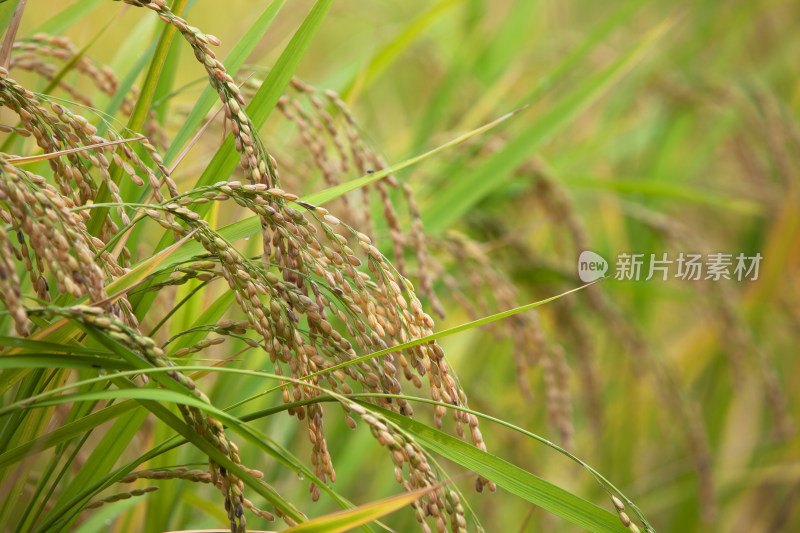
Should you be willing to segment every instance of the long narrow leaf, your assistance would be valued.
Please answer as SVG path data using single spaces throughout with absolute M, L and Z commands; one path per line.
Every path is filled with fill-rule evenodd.
M 610 88 L 616 80 L 632 68 L 648 49 L 654 46 L 671 25 L 673 21 L 669 20 L 658 26 L 637 46 L 620 57 L 607 68 L 587 78 L 576 88 L 559 100 L 529 126 L 511 139 L 507 145 L 474 169 L 447 183 L 447 187 L 437 189 L 436 194 L 430 198 L 423 210 L 423 218 L 427 230 L 433 233 L 441 233 L 471 209 L 481 200 L 513 177 L 513 172 L 523 161 L 564 128 L 576 117 Z
M 629 533 L 628 529 L 621 524 L 617 516 L 498 457 L 483 451 L 460 440 L 422 423 L 387 410 L 369 405 L 370 409 L 376 410 L 411 434 L 423 447 L 452 461 L 496 483 L 500 487 L 593 533 Z
M 516 114 L 521 110 L 517 110 L 451 140 L 430 151 L 403 161 L 388 168 L 329 188 L 303 198 L 302 201 L 315 205 L 322 205 L 350 192 L 358 189 L 376 181 L 390 174 L 406 168 L 422 161 L 446 149 L 457 145 L 475 136 L 490 130 Z M 254 216 L 233 223 L 219 229 L 218 232 L 226 239 L 231 242 L 253 235 L 261 230 L 259 218 Z M 190 243 L 174 256 L 176 262 L 188 259 L 194 255 L 202 253 L 203 247 L 197 243 Z

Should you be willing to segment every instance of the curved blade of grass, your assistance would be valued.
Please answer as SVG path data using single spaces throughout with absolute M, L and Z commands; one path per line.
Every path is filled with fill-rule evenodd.
M 365 355 L 305 376 L 300 379 L 305 381 L 314 377 L 338 370 L 342 368 L 406 349 L 464 331 L 485 325 L 534 308 L 580 290 L 604 280 L 611 276 L 608 276 L 552 297 L 525 305 L 444 330 L 382 350 Z M 249 397 L 232 405 L 231 409 L 268 394 L 269 394 L 288 385 L 284 384 Z
M 137 400 L 147 399 L 162 403 L 169 403 L 180 404 L 195 407 L 228 422 L 237 420 L 225 412 L 201 400 L 187 392 L 178 392 L 171 390 L 157 389 L 149 387 L 137 388 L 132 388 L 86 392 L 59 395 L 54 398 L 28 403 L 25 408 L 36 408 L 62 404 L 66 403 L 91 402 L 103 400 L 126 399 Z
M 463 0 L 442 0 L 405 25 L 403 30 L 395 37 L 375 52 L 366 67 L 359 72 L 354 79 L 350 81 L 342 92 L 342 99 L 351 105 L 361 92 L 366 88 L 388 68 L 430 26 L 449 11 L 454 6 L 463 2 Z
M 27 338 L 17 337 L 0 336 L 0 345 L 8 347 L 13 347 L 28 350 L 55 353 L 70 353 L 94 356 L 101 355 L 111 355 L 110 353 L 104 352 L 76 344 L 72 344 L 66 345 L 62 343 L 55 343 Z M 1 360 L 9 356 L 0 356 Z M 20 353 L 18 349 L 15 353 Z
M 659 181 L 653 181 L 645 178 L 639 179 L 607 178 L 584 176 L 565 176 L 566 185 L 577 187 L 604 190 L 627 194 L 637 193 L 650 197 L 672 199 L 725 209 L 749 215 L 763 214 L 764 208 L 760 203 L 743 198 L 718 195 L 712 191 L 705 191 L 678 183 Z
M 59 35 L 76 23 L 82 19 L 99 5 L 107 0 L 82 0 L 62 10 L 30 31 L 28 35 L 34 35 L 38 33 L 43 33 L 51 35 Z
M 164 378 L 161 374 L 171 370 L 215 370 L 219 372 L 226 372 L 251 375 L 253 371 L 234 369 L 216 369 L 206 366 L 156 367 L 151 367 L 142 359 L 132 352 L 119 348 L 115 350 L 122 356 L 131 360 L 136 359 L 136 364 L 126 364 L 129 370 L 125 370 L 72 383 L 36 394 L 28 396 L 21 400 L 0 407 L 0 417 L 5 416 L 19 410 L 53 404 L 45 402 L 55 401 L 59 403 L 115 399 L 106 395 L 115 392 L 107 390 L 84 391 L 70 395 L 60 394 L 67 391 L 99 383 L 105 383 L 109 384 L 120 378 L 132 377 L 139 374 L 152 374 L 155 381 L 167 383 L 170 391 L 179 395 L 175 396 L 164 397 L 162 400 L 180 404 L 179 398 L 186 397 L 193 401 L 197 399 L 190 392 L 179 386 L 173 381 Z M 68 356 L 52 355 L 53 368 L 69 368 L 71 364 Z M 89 333 L 109 344 L 108 337 L 94 330 Z M 262 374 L 264 378 L 280 379 L 270 374 Z M 138 388 L 134 387 L 134 391 L 150 390 L 149 387 Z M 122 395 L 120 397 L 128 399 L 139 399 L 140 395 L 133 398 Z M 105 395 L 101 397 L 90 396 L 97 393 Z M 123 389 L 128 390 L 129 386 Z M 131 394 L 140 394 L 135 392 Z
M 595 281 L 546 299 L 531 303 L 450 328 L 404 343 L 341 363 L 301 378 L 304 380 L 368 360 L 432 341 L 464 331 L 485 325 L 543 305 L 600 282 L 611 276 L 606 276 Z
M 322 205 L 347 193 L 358 189 L 376 181 L 394 172 L 404 169 L 444 150 L 459 144 L 473 137 L 491 129 L 520 112 L 520 108 L 478 128 L 453 139 L 428 152 L 411 158 L 381 171 L 372 173 L 354 180 L 334 186 L 303 198 L 301 201 L 316 205 Z M 231 242 L 250 236 L 261 231 L 260 221 L 258 217 L 254 216 L 228 225 L 218 230 L 222 237 Z M 184 249 L 175 256 L 177 261 L 183 261 L 204 251 L 201 245 L 196 243 L 189 243 Z
M 66 356 L 66 363 L 63 354 L 53 353 L 45 354 L 39 353 L 14 356 L 10 356 L 0 357 L 0 369 L 19 368 L 51 368 L 58 367 L 62 368 L 87 369 L 96 369 L 103 368 L 108 369 L 125 370 L 131 368 L 129 364 L 115 359 L 110 359 L 107 357 L 98 357 L 78 356 L 74 355 Z
M 423 447 L 456 463 L 496 483 L 500 487 L 556 515 L 593 533 L 630 533 L 622 524 L 617 516 L 500 458 L 483 451 L 420 422 L 369 404 L 364 405 L 371 410 L 375 410 L 413 436 Z
M 558 133 L 586 108 L 594 102 L 639 61 L 647 50 L 653 46 L 672 25 L 672 19 L 668 19 L 657 26 L 634 48 L 620 57 L 605 69 L 587 78 L 576 88 L 559 100 L 527 128 L 514 137 L 500 150 L 488 158 L 474 169 L 467 172 L 447 187 L 438 189 L 423 208 L 423 218 L 427 230 L 435 234 L 443 232 L 482 199 L 512 178 L 513 172 L 529 155 L 537 150 L 550 138 Z
M 94 402 L 100 400 L 125 398 L 146 399 L 194 405 L 202 409 L 209 404 L 197 404 L 194 396 L 188 390 L 180 390 L 172 384 L 176 390 L 162 391 L 149 388 L 124 388 L 125 393 L 114 390 L 94 391 L 56 397 L 61 392 L 98 383 L 123 383 L 120 379 L 146 373 L 158 381 L 158 376 L 172 370 L 188 372 L 194 370 L 227 373 L 279 381 L 283 379 L 278 375 L 255 371 L 227 368 L 216 368 L 204 366 L 149 367 L 140 359 L 136 362 L 142 367 L 97 377 L 66 385 L 0 408 L 0 417 L 23 408 L 41 407 L 69 402 Z M 33 453 L 38 453 L 84 433 L 139 406 L 135 401 L 127 400 L 99 411 L 19 446 L 0 455 L 0 468 L 19 461 Z M 353 504 L 333 490 L 314 475 L 313 471 L 288 451 L 257 430 L 243 423 L 261 418 L 267 414 L 251 416 L 246 419 L 233 417 L 225 413 L 230 409 L 220 411 L 211 406 L 208 410 L 226 422 L 228 426 L 252 444 L 291 470 L 314 482 L 338 504 L 346 509 L 353 508 Z M 70 357 L 54 355 L 50 364 L 55 368 L 67 368 L 71 366 Z M 188 441 L 178 441 L 178 445 Z M 126 350 L 120 350 L 122 356 Z
M 0 454 L 0 468 L 4 468 L 31 456 L 68 441 L 112 420 L 116 419 L 133 409 L 140 408 L 139 404 L 132 400 L 118 403 L 85 416 L 73 422 L 66 424 L 55 430 L 41 435 L 36 438 L 21 444 L 14 448 Z
M 423 154 L 411 158 L 385 169 L 329 188 L 301 199 L 313 205 L 321 205 L 352 191 L 356 190 L 398 171 L 402 170 L 444 150 L 459 144 L 492 129 L 523 110 L 525 108 L 521 108 L 504 115 L 480 127 L 459 136 Z

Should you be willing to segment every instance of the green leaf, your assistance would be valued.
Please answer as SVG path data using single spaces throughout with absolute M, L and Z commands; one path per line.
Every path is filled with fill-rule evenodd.
M 129 364 L 118 360 L 105 357 L 91 357 L 71 355 L 66 356 L 54 353 L 48 354 L 28 354 L 16 356 L 8 356 L 0 357 L 0 369 L 19 368 L 72 368 L 97 369 L 126 370 L 131 368 Z
M 747 215 L 756 215 L 763 214 L 764 208 L 759 202 L 744 198 L 719 195 L 712 191 L 706 191 L 683 184 L 663 181 L 656 181 L 646 178 L 610 178 L 590 176 L 565 176 L 565 183 L 572 187 L 610 191 L 625 194 L 638 194 L 648 197 L 669 199 L 709 206 L 728 210 Z
M 104 111 L 107 116 L 113 117 L 117 112 L 121 106 L 125 98 L 130 92 L 136 80 L 149 62 L 154 54 L 157 42 L 153 42 L 149 47 L 143 49 L 139 57 L 122 80 L 121 80 L 117 89 Z M 98 125 L 98 134 L 103 135 L 108 129 L 108 124 L 104 121 Z M 130 40 L 134 36 L 129 36 Z
M 170 101 L 169 97 L 172 92 L 180 63 L 180 52 L 185 43 L 182 39 L 177 39 L 173 38 L 171 42 L 160 73 L 157 80 L 156 85 L 148 111 L 148 116 L 150 112 L 154 112 L 158 123 L 164 125 L 167 117 Z
M 132 409 L 139 408 L 138 404 L 132 400 L 115 404 L 85 416 L 73 422 L 66 424 L 55 430 L 43 434 L 12 449 L 0 454 L 0 468 L 4 468 L 36 453 L 40 453 L 61 443 L 66 442 L 112 420 L 116 419 Z
M 653 46 L 671 25 L 672 20 L 667 20 L 652 30 L 640 44 L 620 57 L 605 69 L 588 77 L 578 86 L 551 106 L 527 128 L 512 137 L 506 145 L 475 168 L 464 173 L 437 190 L 424 207 L 422 216 L 427 230 L 435 234 L 442 233 L 490 193 L 506 183 L 513 177 L 513 171 L 548 140 L 565 128 L 569 123 L 603 94 L 624 74 L 631 69 L 649 48 Z
M 147 399 L 163 403 L 169 403 L 182 404 L 203 410 L 221 419 L 231 419 L 230 415 L 190 394 L 188 390 L 184 392 L 178 392 L 171 390 L 157 389 L 150 387 L 118 389 L 60 395 L 54 398 L 34 402 L 29 404 L 26 408 L 36 408 L 67 403 L 86 402 L 91 402 L 103 400 L 130 399 L 138 400 Z
M 54 343 L 26 338 L 16 337 L 0 336 L 0 345 L 8 347 L 13 347 L 25 350 L 55 352 L 63 352 L 88 355 L 99 355 L 104 353 L 94 349 L 88 348 L 82 345 L 74 344 L 65 345 L 61 343 Z
M 44 522 L 39 531 L 52 531 L 47 525 L 62 517 L 62 508 L 67 506 L 86 486 L 101 478 L 110 471 L 127 446 L 132 442 L 148 414 L 146 410 L 138 410 L 124 414 L 116 419 L 112 427 L 107 430 L 82 467 L 68 485 L 62 490 L 53 510 L 46 517 Z
M 82 0 L 64 9 L 31 30 L 28 35 L 34 35 L 38 33 L 43 33 L 51 35 L 61 35 L 69 28 L 79 21 L 82 20 L 99 5 L 107 0 Z
M 492 129 L 521 111 L 517 110 L 507 114 L 495 120 L 455 138 L 444 144 L 423 154 L 408 159 L 402 162 L 380 171 L 371 173 L 365 176 L 329 188 L 301 199 L 313 205 L 322 205 L 347 193 L 356 190 L 398 171 L 404 169 L 440 152 L 463 142 Z
M 155 53 L 149 64 L 149 68 L 144 82 L 137 97 L 136 104 L 128 122 L 128 128 L 134 131 L 140 131 L 145 121 L 150 108 L 171 47 L 171 43 L 175 36 L 177 30 L 172 24 L 165 24 L 158 42 Z M 180 16 L 189 0 L 175 0 L 171 6 L 172 12 Z M 104 201 L 102 198 L 97 201 Z
M 496 483 L 500 487 L 556 515 L 593 533 L 629 533 L 628 529 L 623 526 L 617 516 L 498 457 L 483 451 L 459 439 L 455 438 L 425 424 L 384 409 L 378 408 L 365 402 L 364 406 L 379 413 L 399 426 L 414 437 L 423 447 L 452 461 Z
M 546 299 L 535 302 L 469 322 L 397 345 L 389 348 L 354 358 L 346 362 L 331 366 L 323 370 L 305 376 L 301 379 L 305 380 L 369 360 L 396 352 L 458 333 L 464 331 L 485 325 L 534 308 L 580 290 L 607 279 L 606 277 Z M 258 397 L 269 394 L 284 386 L 280 386 L 263 392 L 234 404 L 232 408 L 246 403 Z
M 381 171 L 372 173 L 348 182 L 337 185 L 305 197 L 300 200 L 316 205 L 322 205 L 347 193 L 365 186 L 393 173 L 408 167 L 444 150 L 459 144 L 475 136 L 490 130 L 518 113 L 520 111 L 514 111 L 476 129 L 462 135 L 426 153 L 406 160 Z M 218 230 L 219 234 L 230 243 L 257 233 L 261 230 L 260 220 L 255 215 L 228 225 Z M 173 257 L 176 262 L 186 260 L 205 251 L 199 243 L 189 243 Z

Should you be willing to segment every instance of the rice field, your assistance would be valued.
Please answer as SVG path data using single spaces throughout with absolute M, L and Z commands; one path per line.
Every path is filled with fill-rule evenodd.
M 796 345 L 800 328 L 800 103 L 798 5 L 788 1 L 732 2 L 467 0 L 400 1 L 8 0 L 0 3 L 0 391 L 0 530 L 11 532 L 347 531 L 788 532 L 800 529 L 800 479 Z

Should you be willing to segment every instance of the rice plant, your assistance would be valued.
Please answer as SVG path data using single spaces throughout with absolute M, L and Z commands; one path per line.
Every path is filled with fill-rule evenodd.
M 795 303 L 794 283 L 776 291 L 778 276 L 795 279 L 797 131 L 795 106 L 781 91 L 785 68 L 745 66 L 757 81 L 727 86 L 729 54 L 701 81 L 669 75 L 661 66 L 672 60 L 692 74 L 704 64 L 694 54 L 702 36 L 717 29 L 717 2 L 681 8 L 665 3 L 624 2 L 597 16 L 547 7 L 531 2 L 440 1 L 424 7 L 275 1 L 225 7 L 200 0 L 81 0 L 66 5 L 20 0 L 0 3 L 5 36 L 0 53 L 0 394 L 0 522 L 4 531 L 349 531 L 658 531 L 787 529 L 798 523 L 793 406 L 787 379 L 797 364 L 784 356 L 796 317 L 773 309 Z M 747 252 L 768 258 L 749 284 L 708 274 L 693 282 L 599 278 L 586 284 L 576 274 L 577 257 L 585 250 L 671 255 Z M 750 4 L 731 10 L 730 20 L 759 15 L 778 27 L 772 46 L 778 57 L 797 40 L 763 8 Z M 571 30 L 546 43 L 528 30 L 544 21 L 560 21 Z M 363 28 L 374 18 L 379 45 L 364 47 L 347 14 L 356 12 Z M 750 42 L 744 31 L 725 43 L 734 51 Z M 693 135 L 713 120 L 703 147 Z M 705 188 L 690 180 L 715 176 Z M 723 167 L 735 188 L 718 178 Z M 623 178 L 642 171 L 649 179 Z

